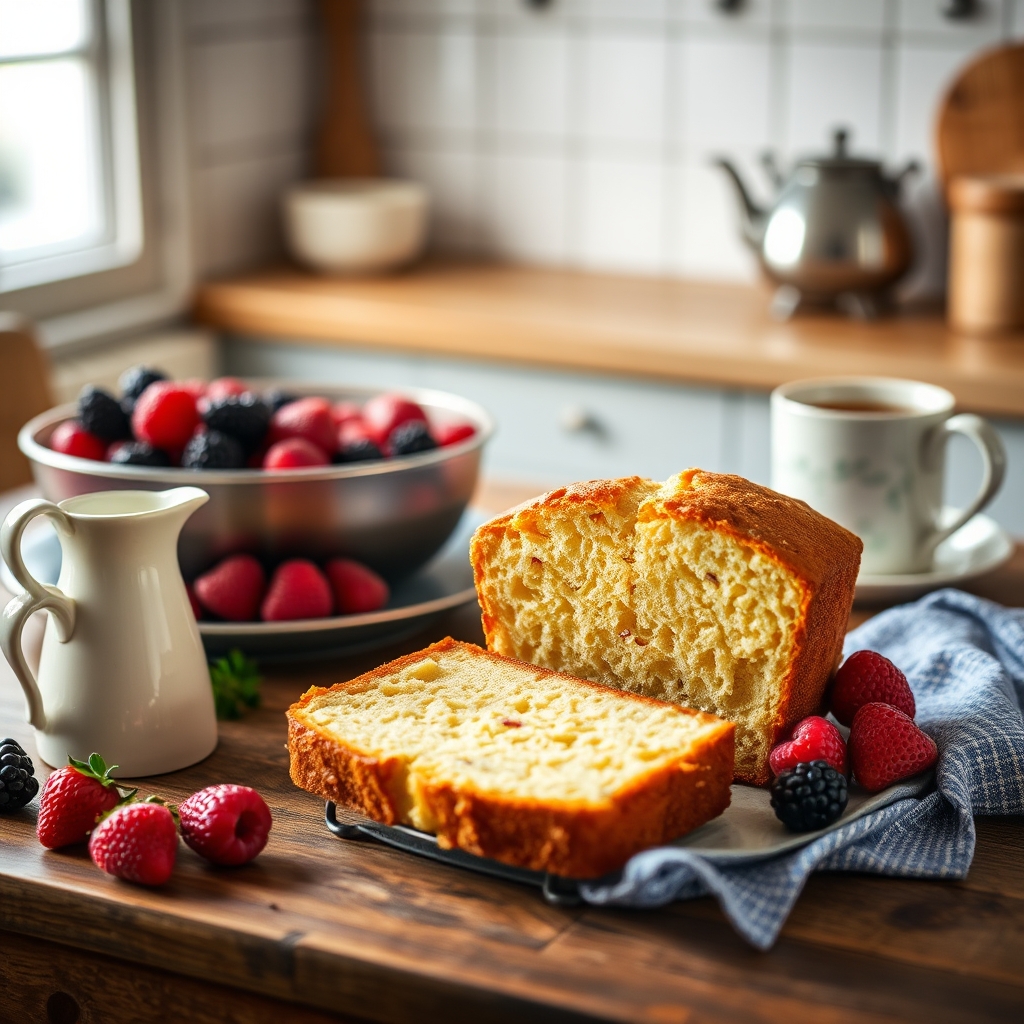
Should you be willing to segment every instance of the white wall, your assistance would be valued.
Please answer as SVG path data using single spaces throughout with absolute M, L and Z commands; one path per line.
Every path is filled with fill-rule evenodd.
M 196 267 L 200 278 L 263 266 L 283 254 L 277 201 L 286 185 L 307 175 L 316 100 L 318 57 L 314 8 L 310 0 L 186 0 L 186 40 Z
M 1024 33 L 1024 0 L 980 0 L 980 15 L 971 22 L 949 22 L 940 13 L 945 0 L 747 0 L 739 16 L 721 14 L 711 0 L 554 0 L 540 12 L 520 0 L 368 0 L 371 14 L 369 47 L 374 114 L 390 170 L 426 180 L 437 199 L 436 240 L 443 248 L 491 254 L 519 260 L 611 270 L 739 280 L 755 277 L 755 261 L 738 240 L 736 210 L 721 175 L 707 166 L 712 153 L 736 156 L 764 192 L 756 156 L 770 146 L 788 161 L 794 154 L 824 149 L 833 126 L 848 125 L 857 153 L 882 155 L 893 167 L 910 157 L 931 162 L 931 128 L 939 95 L 955 71 L 978 50 Z M 909 196 L 921 242 L 931 259 L 910 290 L 941 286 L 945 230 L 933 183 L 926 175 Z

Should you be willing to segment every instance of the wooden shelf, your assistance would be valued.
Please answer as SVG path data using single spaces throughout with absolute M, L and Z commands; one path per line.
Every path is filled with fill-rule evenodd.
M 387 278 L 347 280 L 315 277 L 290 269 L 278 269 L 236 279 L 210 282 L 200 287 L 194 311 L 201 323 L 263 341 L 349 345 L 529 364 L 765 391 L 798 377 L 851 374 L 897 376 L 928 381 L 951 389 L 962 409 L 1024 418 L 1024 335 L 977 339 L 952 333 L 938 313 L 906 313 L 869 324 L 826 315 L 805 315 L 781 325 L 768 316 L 768 292 L 752 287 L 481 264 L 428 263 L 407 274 Z

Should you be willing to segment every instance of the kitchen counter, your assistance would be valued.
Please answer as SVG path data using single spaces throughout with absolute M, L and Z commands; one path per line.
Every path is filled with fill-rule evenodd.
M 981 818 L 974 864 L 966 880 L 944 882 L 827 873 L 813 876 L 772 951 L 758 953 L 737 937 L 710 898 L 650 911 L 549 907 L 535 890 L 422 860 L 369 841 L 343 842 L 327 834 L 321 800 L 293 786 L 288 778 L 284 711 L 307 687 L 340 681 L 449 633 L 480 643 L 478 610 L 466 606 L 423 634 L 383 649 L 318 666 L 277 668 L 267 673 L 263 706 L 238 722 L 221 723 L 219 748 L 207 761 L 179 773 L 141 781 L 142 790 L 177 800 L 215 781 L 254 784 L 269 801 L 275 822 L 267 849 L 254 863 L 239 869 L 211 869 L 183 846 L 171 884 L 152 891 L 108 878 L 92 866 L 83 847 L 48 853 L 34 840 L 35 808 L 0 820 L 0 1021 L 157 1022 L 164 1021 L 322 1024 L 328 1021 L 539 1021 L 599 1019 L 660 1024 L 719 1021 L 862 1022 L 900 1019 L 939 1022 L 1006 1021 L 1024 1015 L 1024 818 Z M 36 757 L 19 690 L 6 663 L 0 661 L 0 732 L 13 734 Z M 1024 547 L 1011 562 L 969 588 L 1007 603 L 1024 604 Z M 480 497 L 483 506 L 496 509 L 526 495 L 519 488 L 490 488 Z
M 926 380 L 952 390 L 961 408 L 994 415 L 1024 418 L 1024 335 L 976 339 L 954 334 L 937 312 L 906 312 L 868 324 L 831 315 L 800 315 L 784 325 L 769 318 L 767 290 L 734 285 L 495 265 L 431 262 L 399 277 L 331 280 L 284 268 L 202 285 L 196 298 L 195 315 L 202 323 L 256 341 L 347 346 L 487 360 L 764 391 L 797 377 L 843 374 L 888 375 Z

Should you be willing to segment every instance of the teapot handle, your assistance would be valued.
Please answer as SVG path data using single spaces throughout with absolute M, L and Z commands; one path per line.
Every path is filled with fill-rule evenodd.
M 44 731 L 46 719 L 38 683 L 26 659 L 22 646 L 22 634 L 29 617 L 37 611 L 49 609 L 54 620 L 58 639 L 62 644 L 71 639 L 74 630 L 76 603 L 56 587 L 42 584 L 29 573 L 22 556 L 21 542 L 24 531 L 30 521 L 40 515 L 45 515 L 53 521 L 59 532 L 69 535 L 74 534 L 74 524 L 56 504 L 42 499 L 31 499 L 20 504 L 11 510 L 0 529 L 0 552 L 12 575 L 25 591 L 7 604 L 0 619 L 0 647 L 19 680 L 26 695 L 29 723 L 38 730 Z

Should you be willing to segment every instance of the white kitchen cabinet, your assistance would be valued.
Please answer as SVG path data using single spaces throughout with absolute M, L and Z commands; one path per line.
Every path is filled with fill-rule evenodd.
M 691 466 L 736 473 L 768 484 L 770 433 L 768 395 L 761 393 L 661 383 L 641 379 L 526 367 L 494 362 L 389 354 L 354 347 L 334 348 L 228 338 L 224 346 L 224 371 L 241 376 L 270 376 L 388 388 L 425 387 L 452 391 L 477 400 L 494 415 L 499 429 L 485 456 L 485 471 L 493 476 L 552 485 L 580 479 L 638 474 L 660 479 Z M 1013 534 L 1024 537 L 1024 422 L 995 420 L 1010 457 L 1007 481 L 989 512 Z M 946 496 L 949 504 L 962 505 L 978 490 L 981 461 L 968 440 L 958 437 L 951 442 Z

